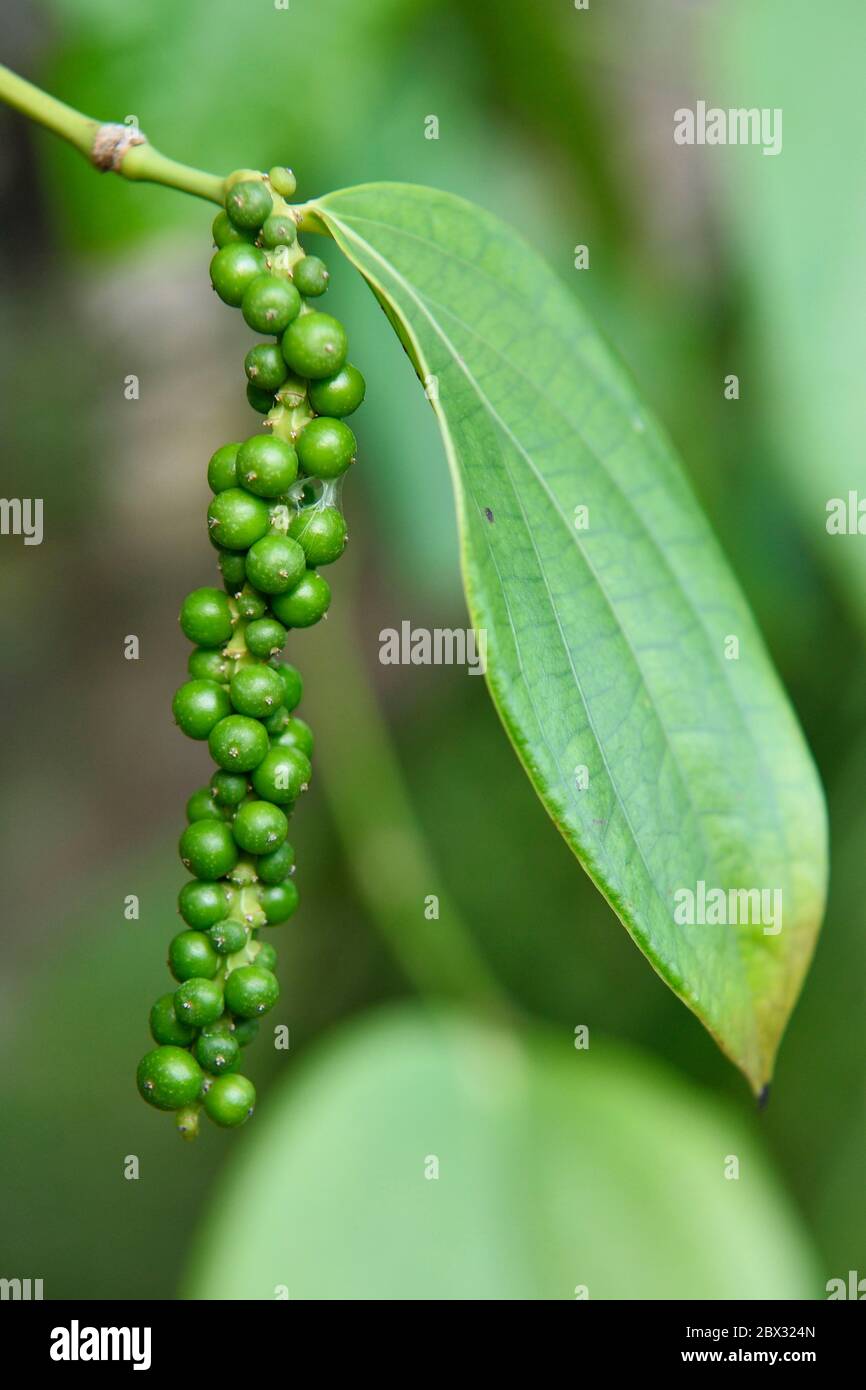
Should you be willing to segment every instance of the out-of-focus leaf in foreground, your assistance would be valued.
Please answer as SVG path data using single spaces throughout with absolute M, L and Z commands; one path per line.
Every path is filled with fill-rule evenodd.
M 535 1033 L 519 1039 L 458 1015 L 404 1008 L 351 1026 L 269 1096 L 249 1131 L 239 1141 L 196 1246 L 185 1294 L 208 1299 L 317 1299 L 574 1299 L 582 1285 L 590 1298 L 810 1298 L 820 1292 L 810 1251 L 779 1185 L 740 1121 L 654 1065 L 594 1039 L 589 1050 L 575 1051 L 568 1034 Z M 725 1180 L 726 1154 L 740 1159 L 739 1181 Z
M 488 633 L 488 684 L 502 720 L 535 788 L 563 835 L 651 963 L 759 1090 L 768 1082 L 779 1041 L 807 970 L 823 911 L 826 872 L 825 811 L 814 766 L 753 619 L 664 435 L 643 408 L 632 383 L 573 297 L 518 235 L 473 204 L 435 190 L 399 184 L 376 184 L 340 191 L 306 205 L 369 282 L 391 320 L 432 400 L 444 439 L 456 497 L 466 593 L 474 626 Z M 701 907 L 701 886 L 724 897 L 724 913 Z

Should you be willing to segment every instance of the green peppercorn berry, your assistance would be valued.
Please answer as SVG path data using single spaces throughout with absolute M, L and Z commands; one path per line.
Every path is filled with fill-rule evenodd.
M 314 741 L 312 731 L 307 723 L 302 719 L 296 716 L 291 718 L 285 728 L 273 738 L 273 745 L 280 747 L 297 749 L 308 758 L 312 757 Z
M 220 298 L 227 304 L 235 307 L 240 306 L 250 284 L 266 271 L 266 259 L 262 250 L 245 242 L 240 241 L 227 244 L 216 252 L 210 263 L 210 275 L 213 286 Z
M 231 488 L 216 495 L 208 508 L 208 524 L 212 537 L 224 548 L 234 551 L 246 550 L 268 530 L 270 518 L 268 507 L 262 500 L 243 488 Z M 217 645 L 217 643 L 200 642 L 201 645 Z M 225 596 L 221 595 L 223 602 L 227 603 Z
M 176 1046 L 161 1046 L 146 1054 L 139 1064 L 137 1072 L 138 1089 L 143 1099 L 160 1110 L 178 1110 L 198 1099 L 204 1077 L 199 1064 L 189 1052 Z
M 204 1109 L 210 1119 L 220 1127 L 233 1128 L 244 1124 L 253 1114 L 256 1101 L 256 1094 L 254 1085 L 248 1078 L 234 1073 L 229 1073 L 218 1077 L 204 1096 Z
M 344 417 L 353 413 L 363 402 L 365 394 L 365 380 L 359 370 L 347 362 L 340 370 L 331 376 L 311 382 L 309 388 L 309 402 L 316 414 L 334 417 Z
M 297 453 L 300 464 L 309 475 L 325 479 L 331 479 L 341 476 L 355 459 L 357 444 L 354 433 L 342 420 L 325 416 L 319 416 L 309 422 L 300 434 L 297 444 Z
M 290 198 L 294 196 L 297 186 L 296 178 L 293 171 L 289 168 L 284 166 L 273 166 L 268 173 L 268 179 L 274 191 L 284 198 Z
M 193 1052 L 202 1069 L 213 1075 L 219 1075 L 229 1073 L 235 1069 L 239 1063 L 241 1049 L 235 1038 L 230 1033 L 219 1033 L 206 1035 L 202 1033 L 196 1042 Z
M 285 492 L 296 479 L 298 470 L 298 459 L 294 448 L 280 438 L 264 435 L 256 435 L 247 440 L 241 447 L 238 457 L 238 476 L 245 489 L 261 498 L 274 498 Z
M 196 648 L 190 654 L 188 661 L 188 672 L 193 679 L 219 683 L 225 683 L 229 680 L 230 663 L 219 649 Z
M 230 827 L 223 822 L 211 820 L 198 820 L 187 826 L 180 839 L 179 851 L 182 862 L 196 878 L 213 881 L 223 877 L 233 869 L 237 861 L 237 851 Z M 229 720 L 222 720 L 210 738 L 221 728 L 235 716 L 229 716 Z M 263 737 L 267 743 L 267 733 L 258 725 Z
M 267 602 L 261 593 L 248 582 L 236 596 L 236 600 L 240 617 L 245 621 L 254 621 L 263 617 L 267 611 Z
M 280 676 L 284 688 L 283 702 L 289 711 L 294 710 L 301 701 L 303 689 L 302 678 L 299 671 L 291 663 L 271 661 L 272 668 L 276 670 Z
M 286 593 L 271 597 L 271 609 L 275 617 L 288 628 L 305 628 L 313 625 L 323 617 L 330 605 L 331 591 L 327 581 L 316 572 L 308 570 L 294 588 Z
M 274 406 L 274 394 L 249 381 L 246 387 L 246 394 L 249 405 L 261 415 L 267 415 Z
M 226 807 L 233 807 L 239 805 L 247 795 L 249 790 L 249 785 L 246 777 L 229 772 L 220 770 L 214 773 L 210 780 L 210 791 L 217 804 Z
M 293 848 L 287 840 L 276 849 L 270 852 L 259 856 L 256 863 L 256 871 L 261 882 L 267 885 L 280 883 L 290 875 L 293 869 L 295 856 Z
M 206 739 L 215 725 L 231 711 L 231 703 L 223 685 L 208 679 L 193 679 L 184 684 L 176 691 L 172 704 L 172 710 L 176 723 L 187 736 L 199 740 Z
M 186 804 L 186 815 L 189 823 L 205 819 L 220 820 L 225 819 L 226 814 L 224 809 L 216 804 L 209 788 L 202 788 L 192 794 Z
M 290 246 L 295 243 L 297 236 L 297 230 L 293 218 L 280 214 L 272 214 L 264 223 L 261 230 L 261 238 L 264 246 L 273 249 L 281 245 Z
M 306 509 L 295 516 L 289 526 L 289 534 L 302 548 L 308 565 L 312 568 L 332 563 L 340 557 L 345 547 L 347 536 L 345 520 L 335 507 Z
M 281 925 L 290 918 L 296 910 L 299 902 L 299 892 L 292 879 L 287 879 L 280 883 L 263 887 L 260 891 L 259 898 L 269 926 Z
M 243 1018 L 251 1018 L 263 1014 L 275 1004 L 279 994 L 279 985 L 277 979 L 270 970 L 254 965 L 249 965 L 233 970 L 225 982 L 225 1001 L 228 1008 L 235 1014 Z
M 242 300 L 242 314 L 248 325 L 255 331 L 262 334 L 278 336 L 286 330 L 298 316 L 301 306 L 300 296 L 292 282 L 274 275 L 261 274 L 249 282 Z
M 227 916 L 230 900 L 224 884 L 210 881 L 194 880 L 185 884 L 180 892 L 178 902 L 180 914 L 188 925 L 198 930 L 205 930 L 220 922 Z
M 245 558 L 243 552 L 227 551 L 220 551 L 218 558 L 218 564 L 223 577 L 224 586 L 228 593 L 234 596 L 242 589 L 245 578 Z
M 257 767 L 267 752 L 269 744 L 267 732 L 257 719 L 238 715 L 230 715 L 216 726 L 209 737 L 209 750 L 215 762 L 227 772 L 245 772 Z M 207 877 L 220 877 L 217 873 Z
M 215 451 L 209 462 L 207 472 L 207 480 L 212 492 L 218 493 L 232 487 L 237 486 L 237 456 L 240 446 L 240 442 L 232 442 L 222 446 Z
M 173 993 L 168 993 L 158 998 L 151 1009 L 149 1019 L 150 1031 L 155 1042 L 160 1045 L 168 1045 L 178 1047 L 186 1047 L 195 1040 L 195 1030 L 179 1020 L 175 1012 Z
M 254 792 L 263 800 L 281 805 L 287 805 L 295 801 L 308 786 L 312 775 L 312 768 L 308 757 L 297 747 L 286 747 L 275 744 L 269 750 L 256 769 L 252 777 Z
M 222 983 L 212 979 L 193 977 L 181 984 L 174 994 L 174 1002 L 177 1015 L 181 1020 L 197 1028 L 216 1021 L 224 1011 L 224 1000 Z
M 233 628 L 232 615 L 225 593 L 213 587 L 202 587 L 191 592 L 184 600 L 179 619 L 182 631 L 189 640 L 202 647 L 211 648 L 222 646 L 231 636 Z M 237 490 L 241 497 L 246 495 Z
M 278 959 L 276 950 L 270 942 L 260 942 L 259 947 L 254 959 L 254 963 L 259 967 L 263 967 L 273 972 L 277 964 Z
M 226 198 L 226 211 L 232 223 L 243 230 L 255 230 L 260 228 L 272 211 L 273 201 L 264 181 L 246 180 L 234 184 Z
M 281 704 L 274 712 L 263 720 L 264 725 L 269 735 L 272 739 L 286 728 L 291 717 L 285 705 Z
M 208 937 L 202 932 L 190 930 L 179 933 L 173 938 L 169 946 L 168 964 L 172 974 L 180 982 L 196 977 L 211 979 L 216 975 L 219 965 L 219 959 Z
M 235 1026 L 230 1013 L 224 1012 L 221 1016 L 214 1021 L 203 1026 L 200 1031 L 200 1035 L 207 1037 L 222 1036 L 234 1036 Z
M 236 842 L 246 852 L 257 855 L 270 852 L 277 848 L 285 841 L 288 831 L 288 820 L 278 806 L 263 800 L 252 800 L 243 804 L 237 811 L 232 828 Z
M 259 1032 L 259 1022 L 255 1019 L 238 1019 L 235 1023 L 234 1036 L 242 1048 L 247 1046 L 255 1039 Z
M 289 367 L 301 377 L 315 379 L 333 376 L 343 366 L 348 348 L 347 336 L 343 325 L 331 315 L 319 312 L 312 312 L 294 319 L 285 330 L 282 339 L 282 350 Z
M 266 535 L 252 546 L 246 556 L 246 572 L 252 584 L 263 593 L 268 595 L 287 591 L 297 584 L 305 570 L 305 552 L 296 540 L 276 533 Z
M 233 676 L 229 688 L 232 703 L 239 714 L 258 719 L 274 711 L 282 702 L 283 688 L 279 675 L 269 666 L 259 663 L 248 666 L 240 667 Z
M 255 231 L 245 230 L 233 224 L 223 209 L 216 216 L 212 225 L 212 234 L 215 245 L 220 248 L 233 242 L 244 242 L 251 244 L 255 239 Z
M 238 921 L 228 918 L 210 928 L 207 934 L 209 939 L 215 950 L 221 955 L 231 955 L 242 949 L 246 942 L 247 936 L 246 928 Z
M 203 931 L 220 921 L 228 914 L 229 900 L 225 884 L 219 883 L 207 883 L 200 878 L 193 878 L 192 883 L 184 883 L 178 896 L 178 908 L 185 923 L 199 931 Z
M 306 255 L 297 261 L 292 270 L 293 283 L 303 297 L 318 297 L 327 290 L 329 278 L 329 272 L 324 262 L 316 256 Z
M 247 647 L 252 656 L 262 659 L 268 658 L 282 650 L 287 638 L 287 631 L 275 618 L 266 617 L 247 624 L 244 634 Z
M 244 368 L 249 381 L 264 392 L 274 393 L 287 378 L 288 370 L 279 345 L 275 343 L 259 343 L 249 350 L 244 360 Z

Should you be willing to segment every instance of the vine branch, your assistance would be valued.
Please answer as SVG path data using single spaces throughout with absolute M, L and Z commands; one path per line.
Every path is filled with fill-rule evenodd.
M 5 66 L 0 65 L 0 100 L 70 143 L 100 172 L 113 171 L 130 180 L 158 183 L 205 199 L 222 206 L 224 201 L 224 181 L 221 177 L 187 166 L 160 154 L 136 127 L 100 122 L 81 113 L 46 93 Z

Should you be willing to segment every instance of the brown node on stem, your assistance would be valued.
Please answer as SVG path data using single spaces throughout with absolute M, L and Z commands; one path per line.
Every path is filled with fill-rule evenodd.
M 106 123 L 97 128 L 90 154 L 90 161 L 99 172 L 118 171 L 124 157 L 131 147 L 147 143 L 147 137 L 135 126 L 117 123 Z

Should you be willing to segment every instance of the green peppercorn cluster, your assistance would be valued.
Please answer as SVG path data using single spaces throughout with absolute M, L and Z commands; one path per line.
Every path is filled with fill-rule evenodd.
M 188 660 L 189 677 L 172 701 L 175 721 L 188 737 L 206 742 L 216 767 L 208 785 L 190 796 L 179 856 L 192 876 L 179 894 L 179 912 L 186 926 L 170 942 L 168 962 L 176 987 L 159 998 L 149 1014 L 154 1047 L 138 1065 L 138 1091 L 154 1107 L 177 1112 L 178 1130 L 189 1139 L 197 1133 L 201 1109 L 220 1127 L 243 1125 L 255 1106 L 255 1087 L 239 1070 L 242 1049 L 256 1035 L 259 1020 L 277 1001 L 276 952 L 260 932 L 289 920 L 298 904 L 288 818 L 311 778 L 312 731 L 296 713 L 303 682 L 296 668 L 280 658 L 290 629 L 310 627 L 325 615 L 332 595 L 320 570 L 340 557 L 347 539 L 339 492 L 343 474 L 355 458 L 356 440 L 345 419 L 361 404 L 366 386 L 359 370 L 347 362 L 347 336 L 340 321 L 316 307 L 328 284 L 328 271 L 320 258 L 303 253 L 290 203 L 296 185 L 290 170 L 275 167 L 267 176 L 244 171 L 227 179 L 225 206 L 212 225 L 217 249 L 209 268 L 213 287 L 261 339 L 245 355 L 248 403 L 265 417 L 266 432 L 216 449 L 206 474 L 213 497 L 207 516 L 209 537 L 217 552 L 224 588 L 197 588 L 183 602 L 179 624 L 194 648 Z

